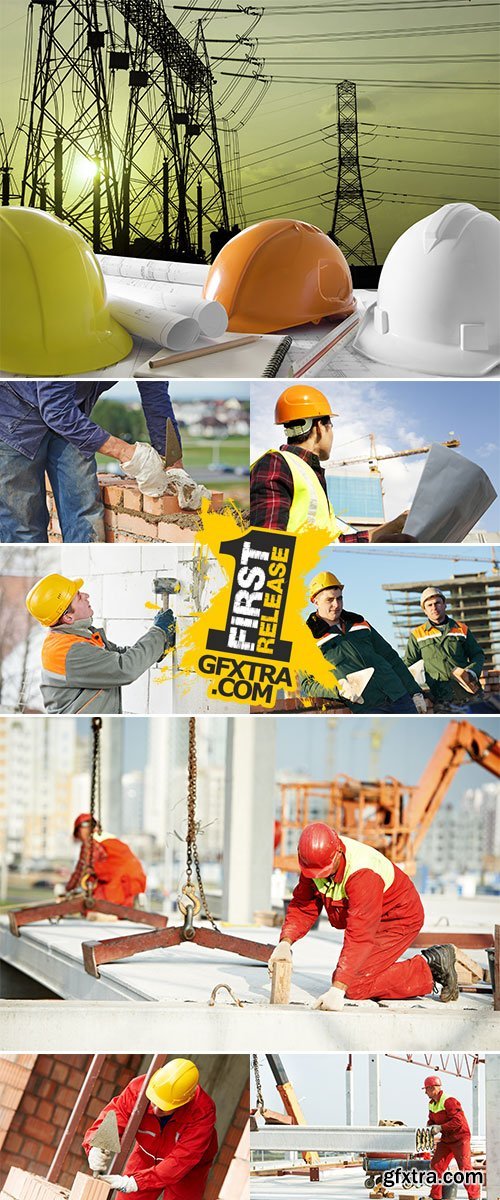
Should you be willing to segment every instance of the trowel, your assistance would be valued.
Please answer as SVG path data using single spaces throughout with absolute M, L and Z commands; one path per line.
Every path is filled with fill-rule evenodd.
M 171 419 L 167 417 L 166 430 L 165 455 L 164 460 L 165 470 L 167 470 L 182 459 L 182 448 L 174 426 Z
M 362 694 L 366 687 L 374 672 L 374 667 L 364 669 L 350 673 L 343 679 L 340 679 L 337 684 L 339 693 L 341 696 L 352 703 L 363 704 Z
M 120 1151 L 121 1147 L 117 1121 L 115 1112 L 111 1110 L 105 1116 L 99 1126 L 90 1139 L 91 1146 L 106 1151 L 114 1156 Z M 93 1174 L 94 1178 L 102 1178 L 103 1173 L 94 1171 Z
M 468 679 L 467 677 L 468 673 L 466 669 L 458 667 L 451 672 L 461 687 L 467 692 L 474 695 L 479 689 L 479 685 L 477 681 Z

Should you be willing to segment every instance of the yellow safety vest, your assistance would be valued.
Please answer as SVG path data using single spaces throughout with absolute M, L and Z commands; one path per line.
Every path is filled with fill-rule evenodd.
M 347 837 L 341 837 L 345 847 L 346 865 L 342 881 L 336 883 L 333 879 L 315 878 L 313 883 L 321 893 L 336 902 L 346 899 L 346 885 L 349 879 L 357 870 L 370 869 L 380 876 L 384 883 L 384 893 L 392 885 L 395 875 L 394 865 L 378 851 L 368 845 L 356 841 Z
M 297 534 L 304 526 L 309 525 L 329 531 L 331 541 L 337 541 L 342 533 L 351 532 L 351 527 L 338 520 L 333 512 L 326 494 L 314 471 L 305 460 L 293 453 L 284 450 L 272 449 L 270 453 L 280 454 L 286 462 L 292 474 L 294 489 L 293 498 L 288 517 L 287 532 Z
M 445 1102 L 447 1097 L 442 1093 L 441 1097 L 435 1102 L 429 1101 L 429 1111 L 434 1114 L 445 1110 Z

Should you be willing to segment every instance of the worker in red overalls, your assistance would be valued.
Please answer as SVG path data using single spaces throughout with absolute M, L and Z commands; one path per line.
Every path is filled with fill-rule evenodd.
M 301 872 L 281 931 L 280 940 L 269 961 L 292 960 L 291 946 L 312 928 L 324 906 L 331 926 L 345 930 L 343 947 L 328 991 L 321 995 L 313 1007 L 340 1012 L 346 999 L 403 999 L 426 995 L 432 992 L 436 983 L 441 984 L 441 1000 L 445 1002 L 458 999 L 458 982 L 455 966 L 455 948 L 451 945 L 433 946 L 409 959 L 398 961 L 400 955 L 410 947 L 424 922 L 424 911 L 419 895 L 411 880 L 400 868 L 371 846 L 338 834 L 323 822 L 315 822 L 304 827 L 298 845 L 298 856 Z
M 125 1175 L 106 1175 L 113 1156 L 110 1152 L 91 1145 L 93 1135 L 108 1112 L 115 1111 L 119 1135 L 123 1134 L 146 1076 L 136 1078 L 100 1112 L 92 1126 L 86 1131 L 83 1142 L 90 1169 L 100 1173 L 100 1177 L 112 1187 L 124 1193 L 137 1193 L 139 1200 L 156 1200 L 164 1190 L 167 1200 L 203 1200 L 208 1175 L 218 1149 L 215 1103 L 199 1084 L 199 1072 L 194 1062 L 177 1057 L 153 1074 L 146 1090 L 146 1096 L 150 1102 L 140 1122 L 134 1146 L 124 1169 Z
M 137 895 L 145 891 L 147 881 L 145 873 L 140 862 L 125 842 L 102 831 L 96 820 L 88 813 L 81 813 L 74 822 L 73 838 L 81 843 L 80 855 L 74 871 L 65 886 L 65 891 L 70 892 L 80 887 L 85 888 L 89 875 L 92 888 L 93 897 L 133 907 Z M 90 862 L 90 854 L 91 842 L 93 846 L 92 864 Z
M 428 1076 L 423 1083 L 429 1102 L 429 1110 L 428 1125 L 439 1128 L 440 1135 L 429 1167 L 441 1177 L 454 1159 L 459 1169 L 464 1172 L 472 1170 L 470 1129 L 461 1105 L 457 1099 L 445 1096 L 439 1076 Z M 480 1200 L 480 1184 L 472 1184 L 468 1186 L 464 1184 L 469 1200 Z M 432 1186 L 430 1194 L 431 1200 L 442 1200 L 442 1184 Z

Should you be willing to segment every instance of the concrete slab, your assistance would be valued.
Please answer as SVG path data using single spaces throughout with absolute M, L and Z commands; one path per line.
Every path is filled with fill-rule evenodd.
M 374 1002 L 348 1003 L 341 1014 L 312 1011 L 307 1005 L 325 988 L 325 959 L 323 938 L 312 935 L 297 945 L 291 1003 L 287 1008 L 271 1007 L 269 978 L 265 966 L 233 955 L 189 945 L 150 953 L 102 967 L 98 981 L 84 972 L 80 943 L 144 930 L 128 923 L 110 924 L 68 920 L 55 925 L 43 924 L 26 928 L 19 939 L 12 936 L 3 917 L 0 921 L 0 959 L 47 986 L 61 998 L 78 1006 L 89 1001 L 99 1002 L 99 1015 L 95 1008 L 87 1050 L 123 1050 L 131 1033 L 126 1001 L 134 1001 L 135 1045 L 145 1053 L 155 1048 L 155 1039 L 164 1036 L 165 1013 L 168 1009 L 169 1035 L 183 1042 L 186 1009 L 196 1013 L 194 1049 L 201 1053 L 208 1042 L 224 1052 L 266 1051 L 271 1044 L 276 1052 L 341 1050 L 427 1049 L 430 1044 L 455 1051 L 458 1046 L 472 1046 L 481 1051 L 500 1049 L 500 1017 L 487 997 L 463 996 L 453 1005 L 443 1005 L 436 999 L 426 998 L 380 1005 Z M 3 1049 L 27 1048 L 34 1034 L 29 1018 L 30 1002 L 1 1003 Z M 51 1035 L 46 1023 L 44 1037 L 54 1036 L 53 1048 L 72 1050 L 74 1035 L 73 1017 L 67 1020 L 66 1005 L 49 1002 L 45 1005 L 46 1021 L 55 1026 Z M 231 933 L 263 942 L 276 941 L 276 930 L 231 928 Z M 208 1007 L 212 990 L 219 983 L 227 983 L 244 1006 L 240 1009 L 222 992 L 215 1007 Z
M 365 1172 L 360 1168 L 339 1168 L 338 1171 L 323 1172 L 319 1183 L 312 1183 L 305 1177 L 296 1178 L 289 1176 L 273 1179 L 252 1179 L 250 1189 L 251 1200 L 314 1200 L 315 1195 L 325 1200 L 354 1200 L 368 1199 L 369 1191 L 364 1187 Z M 467 1194 L 464 1187 L 458 1186 L 458 1200 L 465 1200 Z M 482 1200 L 488 1200 L 488 1191 L 482 1189 Z M 424 1196 L 428 1196 L 428 1190 L 423 1191 Z M 394 1195 L 399 1196 L 397 1189 Z

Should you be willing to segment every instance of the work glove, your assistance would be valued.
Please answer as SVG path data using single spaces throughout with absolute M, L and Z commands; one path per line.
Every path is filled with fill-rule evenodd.
M 170 468 L 165 472 L 166 482 L 165 494 L 176 495 L 180 508 L 191 510 L 200 510 L 202 498 L 211 499 L 211 493 L 202 485 L 195 482 L 184 469 Z
M 427 707 L 425 699 L 423 694 L 419 692 L 419 693 L 414 694 L 412 698 L 417 712 L 420 714 L 425 714 L 427 711 Z
M 126 1193 L 138 1192 L 138 1186 L 134 1178 L 130 1176 L 116 1175 L 105 1175 L 101 1177 L 101 1181 L 106 1183 L 116 1190 Z
M 53 890 L 54 897 L 57 899 L 67 896 L 67 890 L 65 885 L 61 883 L 55 883 Z
M 343 989 L 331 986 L 328 991 L 324 993 L 316 1000 L 312 1006 L 313 1009 L 328 1011 L 342 1011 L 345 999 L 345 993 Z
M 166 651 L 175 645 L 176 627 L 176 621 L 172 610 L 170 608 L 158 613 L 154 618 L 153 624 L 159 627 L 167 636 Z
M 113 1158 L 113 1152 L 97 1147 L 92 1147 L 89 1152 L 88 1157 L 88 1164 L 91 1171 L 100 1173 L 105 1172 L 109 1166 Z
M 144 494 L 151 497 L 157 497 L 164 494 L 167 490 L 167 478 L 163 460 L 157 451 L 149 444 L 138 442 L 131 459 L 122 463 L 123 470 L 127 476 L 135 479 L 140 490 Z
M 281 941 L 275 948 L 268 961 L 268 968 L 269 974 L 272 974 L 272 968 L 273 964 L 279 961 L 286 961 L 293 962 L 292 947 L 288 941 Z

